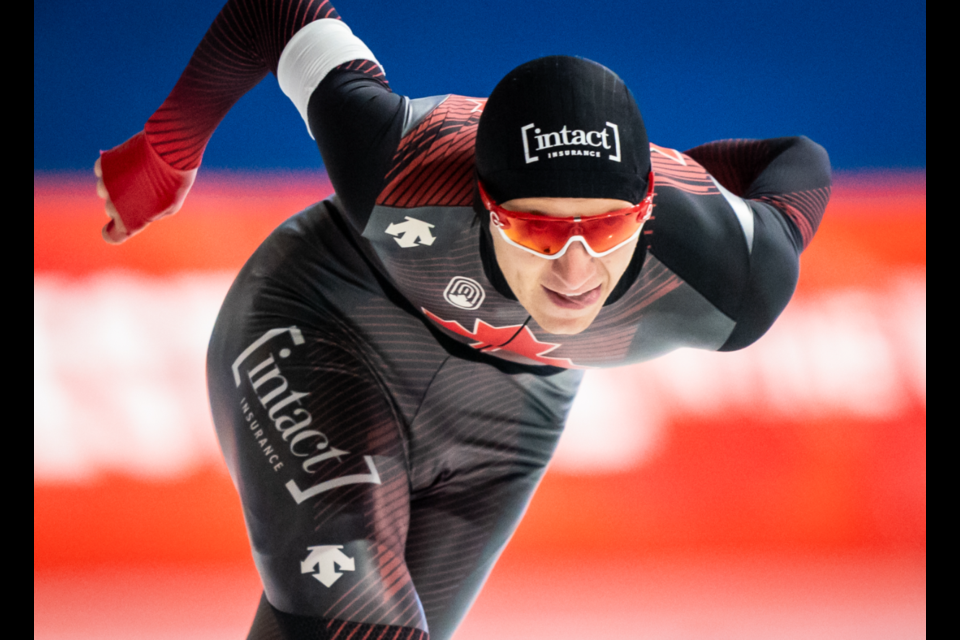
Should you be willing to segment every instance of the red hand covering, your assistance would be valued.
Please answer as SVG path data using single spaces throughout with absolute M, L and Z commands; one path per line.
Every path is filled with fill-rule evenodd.
M 126 228 L 126 237 L 131 236 L 149 223 L 179 210 L 195 180 L 197 168 L 186 170 L 175 169 L 162 160 L 147 140 L 142 131 L 122 144 L 106 152 L 101 152 L 101 165 L 104 183 L 114 205 L 117 209 Z M 114 241 L 120 241 L 125 238 L 112 219 L 104 229 L 104 234 Z

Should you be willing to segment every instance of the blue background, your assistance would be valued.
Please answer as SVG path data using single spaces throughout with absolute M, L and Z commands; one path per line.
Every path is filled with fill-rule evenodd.
M 697 0 L 656 3 L 601 1 L 588 3 L 533 1 L 455 3 L 451 1 L 398 2 L 339 0 L 333 3 L 351 28 L 376 53 L 396 91 L 416 97 L 444 93 L 485 96 L 508 70 L 530 58 L 559 53 L 596 59 L 621 75 L 636 95 L 654 143 L 684 149 L 711 139 L 805 134 L 827 147 L 835 169 L 925 167 L 925 3 L 852 0 L 742 0 L 727 3 Z M 222 0 L 163 0 L 154 3 L 107 0 L 78 3 L 38 0 L 34 5 L 34 171 L 90 169 L 99 149 L 111 148 L 139 130 L 169 92 L 203 34 L 223 4 Z M 304 168 L 321 166 L 319 155 L 296 111 L 270 76 L 233 108 L 214 136 L 204 157 L 204 167 L 242 169 Z

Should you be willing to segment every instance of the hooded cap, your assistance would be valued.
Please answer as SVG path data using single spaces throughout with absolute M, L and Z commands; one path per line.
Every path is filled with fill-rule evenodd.
M 476 143 L 476 164 L 478 175 L 491 197 L 500 203 L 517 198 L 542 197 L 607 198 L 639 203 L 645 195 L 650 165 L 649 144 L 641 115 L 631 92 L 617 75 L 602 65 L 585 59 L 563 56 L 552 56 L 531 61 L 516 68 L 498 83 L 487 101 L 479 122 Z

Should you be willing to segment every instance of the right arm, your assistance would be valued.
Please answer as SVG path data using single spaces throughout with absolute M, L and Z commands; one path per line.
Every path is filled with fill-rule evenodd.
M 281 87 L 301 113 L 319 144 L 334 185 L 352 216 L 368 197 L 371 209 L 379 188 L 368 189 L 369 184 L 382 182 L 409 112 L 406 99 L 389 92 L 381 69 L 369 50 L 340 22 L 327 0 L 230 0 L 204 38 L 172 92 L 141 133 L 122 145 L 103 154 L 98 164 L 104 181 L 97 187 L 115 203 L 119 222 L 109 223 L 103 234 L 112 241 L 122 241 L 156 218 L 171 213 L 169 202 L 182 202 L 213 131 L 230 107 L 269 72 L 277 74 Z M 317 532 L 316 515 L 307 508 L 296 513 L 307 522 L 301 530 L 285 529 L 273 521 L 256 523 L 276 555 L 258 556 L 265 591 L 285 610 L 281 611 L 264 601 L 249 637 L 429 639 L 423 609 L 403 558 L 405 538 L 409 523 L 408 479 L 399 479 L 385 495 L 402 498 L 387 505 L 386 515 L 364 503 L 370 495 L 338 494 L 333 502 L 343 514 L 336 527 Z M 357 559 L 354 586 L 343 589 L 347 596 L 328 601 L 314 596 L 328 594 L 329 584 L 317 585 L 303 564 L 318 547 L 308 545 L 372 549 L 375 554 L 366 567 Z M 300 388 L 319 389 L 346 374 L 356 397 L 373 407 L 382 389 L 366 389 L 363 376 L 320 365 L 314 358 L 288 370 L 312 375 Z M 273 414 L 277 408 L 292 402 L 288 399 L 259 414 L 261 420 L 276 420 L 277 430 L 284 416 Z M 342 416 L 345 426 L 357 427 L 356 419 L 368 414 L 346 411 Z M 373 425 L 391 434 L 400 433 L 389 421 Z M 393 457 L 401 448 L 390 439 L 381 439 Z M 325 432 L 335 428 L 338 418 L 325 415 Z M 316 337 L 316 344 L 331 344 L 328 335 Z M 373 520 L 369 530 L 358 533 L 356 527 Z M 264 483 L 257 488 L 268 493 L 276 488 Z M 364 439 L 362 430 L 345 436 Z M 361 518 L 351 511 L 367 509 Z M 368 485 L 380 488 L 380 478 Z M 286 390 L 288 379 L 278 376 Z M 231 339 L 243 337 L 230 330 Z M 250 313 L 237 316 L 250 321 Z M 308 584 L 314 591 L 296 585 Z
M 111 219 L 102 232 L 108 242 L 121 242 L 155 220 L 178 211 L 193 183 L 206 146 L 219 123 L 236 102 L 269 73 L 277 74 L 283 89 L 308 121 L 306 107 L 318 84 L 334 71 L 359 74 L 365 82 L 375 84 L 381 94 L 392 96 L 383 77 L 383 71 L 367 47 L 350 32 L 328 0 L 229 0 L 208 30 L 171 93 L 138 134 L 120 146 L 102 153 L 95 169 L 101 178 L 97 192 L 107 199 L 107 210 Z M 336 127 L 327 124 L 320 138 L 335 137 Z M 380 128 L 376 123 L 367 122 L 364 131 Z M 311 45 L 297 50 L 297 41 Z M 351 123 L 364 116 L 351 114 Z

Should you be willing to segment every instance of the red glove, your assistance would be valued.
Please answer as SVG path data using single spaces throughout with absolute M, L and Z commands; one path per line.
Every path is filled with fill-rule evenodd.
M 98 168 L 102 174 L 103 184 L 106 190 L 107 210 L 112 219 L 102 229 L 103 238 L 109 243 L 119 243 L 141 230 L 149 223 L 179 210 L 196 177 L 197 169 L 179 170 L 170 166 L 159 156 L 146 139 L 142 131 L 122 144 L 101 154 Z

